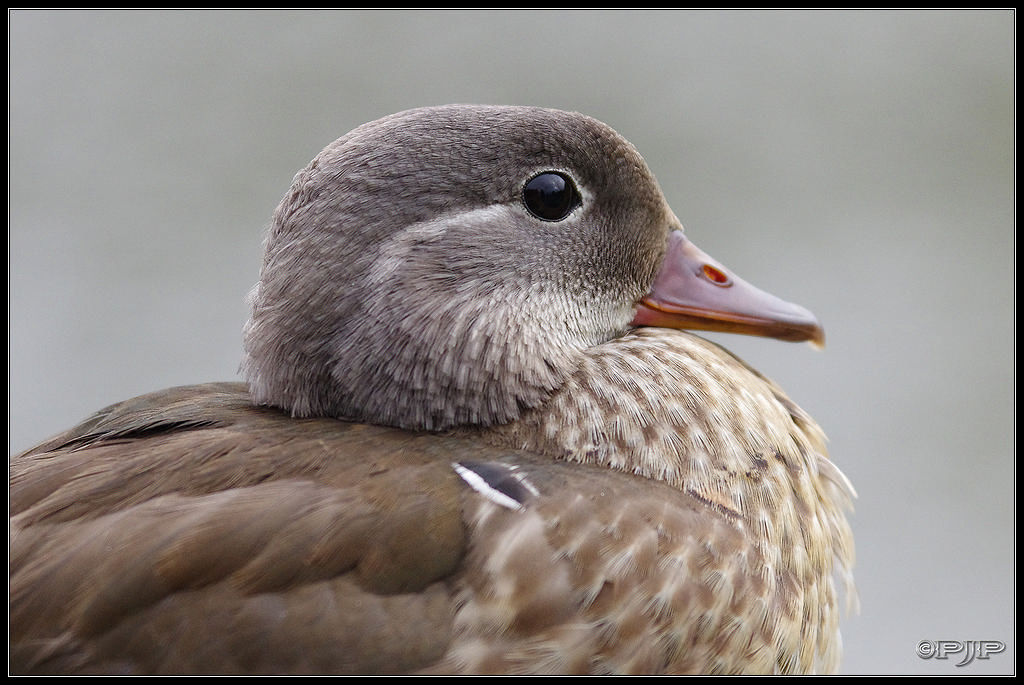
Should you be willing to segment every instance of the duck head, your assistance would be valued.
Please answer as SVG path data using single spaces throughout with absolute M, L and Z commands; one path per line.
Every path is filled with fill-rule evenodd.
M 751 287 L 689 242 L 641 155 L 610 127 L 584 115 L 540 108 L 481 106 L 446 106 L 402 112 L 359 127 L 325 148 L 296 178 L 272 217 L 259 281 L 250 296 L 252 315 L 245 328 L 243 370 L 256 402 L 283 408 L 297 416 L 332 416 L 414 429 L 439 430 L 457 426 L 505 424 L 545 400 L 576 367 L 582 351 L 620 336 L 635 325 L 716 330 L 822 342 L 821 328 L 810 312 Z

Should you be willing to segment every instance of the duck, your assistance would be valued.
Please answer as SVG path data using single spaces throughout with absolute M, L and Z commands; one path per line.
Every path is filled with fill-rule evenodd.
M 447 105 L 406 110 L 357 127 L 325 148 L 297 175 L 272 216 L 243 334 L 242 380 L 175 387 L 120 402 L 10 460 L 10 670 L 23 674 L 334 674 L 779 674 L 836 672 L 841 662 L 840 616 L 853 593 L 852 484 L 829 458 L 823 430 L 771 380 L 698 332 L 721 331 L 823 345 L 823 327 L 811 312 L 746 283 L 691 242 L 641 154 L 611 127 L 580 113 L 531 106 Z

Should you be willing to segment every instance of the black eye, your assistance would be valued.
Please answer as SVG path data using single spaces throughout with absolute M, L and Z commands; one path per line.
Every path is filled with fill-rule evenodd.
M 523 191 L 523 199 L 528 210 L 538 218 L 549 221 L 557 221 L 565 218 L 580 202 L 580 196 L 571 179 L 559 172 L 544 172 L 534 177 L 527 182 Z

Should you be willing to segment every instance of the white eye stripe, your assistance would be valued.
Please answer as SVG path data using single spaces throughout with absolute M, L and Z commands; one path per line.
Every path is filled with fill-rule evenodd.
M 380 253 L 369 268 L 367 280 L 370 285 L 385 283 L 403 268 L 410 261 L 410 255 L 417 245 L 442 239 L 455 223 L 486 225 L 491 224 L 500 225 L 510 219 L 509 211 L 503 205 L 492 205 L 471 210 L 450 213 L 428 220 L 408 225 L 402 230 L 393 234 L 387 242 L 381 246 Z

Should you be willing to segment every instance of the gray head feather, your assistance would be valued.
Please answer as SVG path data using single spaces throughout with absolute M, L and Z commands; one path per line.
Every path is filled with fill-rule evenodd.
M 631 145 L 606 126 L 582 115 L 538 108 L 451 106 L 407 111 L 361 126 L 328 146 L 296 178 L 274 214 L 260 279 L 252 294 L 252 315 L 246 326 L 243 368 L 256 402 L 282 407 L 299 416 L 328 415 L 409 428 L 437 430 L 459 425 L 489 425 L 512 421 L 526 408 L 540 404 L 578 365 L 581 351 L 619 335 L 628 327 L 637 300 L 647 292 L 662 258 L 665 235 L 674 219 L 645 163 Z M 523 187 L 532 176 L 554 169 L 573 178 L 583 203 L 561 222 L 540 220 L 523 205 Z

